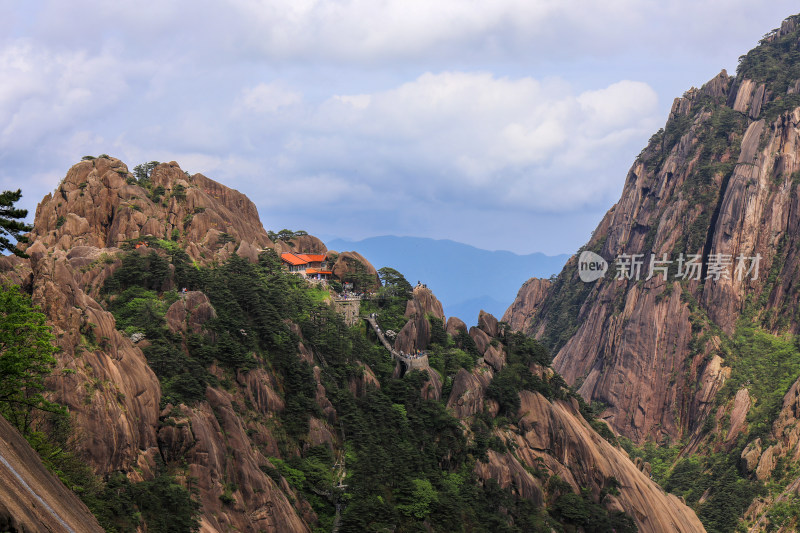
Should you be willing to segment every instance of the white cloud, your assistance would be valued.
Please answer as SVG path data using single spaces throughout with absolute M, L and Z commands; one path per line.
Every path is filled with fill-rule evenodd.
M 420 61 L 437 70 L 449 67 L 440 61 L 513 59 L 517 63 L 536 64 L 557 59 L 628 54 L 632 47 L 662 54 L 702 49 L 719 52 L 751 27 L 755 19 L 766 25 L 777 25 L 781 18 L 797 11 L 794 1 L 776 0 L 767 6 L 746 0 L 725 0 L 656 2 L 652 0 L 570 0 L 496 0 L 489 2 L 454 0 L 235 0 L 220 2 L 209 0 L 175 0 L 168 2 L 149 2 L 144 9 L 140 2 L 89 0 L 30 0 L 12 7 L 11 2 L 0 3 L 0 13 L 5 21 L 23 18 L 40 40 L 76 46 L 92 46 L 95 37 L 123 44 L 124 50 L 164 61 L 186 58 L 203 63 L 229 64 L 233 60 L 336 62 L 377 65 L 387 61 Z
M 619 175 L 598 180 L 598 174 L 607 173 L 606 163 L 616 157 L 628 159 L 632 141 L 638 143 L 652 132 L 657 122 L 657 98 L 652 88 L 641 82 L 622 81 L 602 89 L 575 94 L 569 85 L 559 80 L 497 78 L 489 73 L 446 72 L 437 74 L 427 73 L 397 88 L 351 98 L 340 95 L 328 99 L 292 128 L 290 142 L 285 143 L 280 155 L 295 162 L 291 172 L 296 176 L 313 175 L 323 171 L 368 184 L 374 190 L 386 193 L 391 187 L 420 202 L 432 197 L 480 203 L 488 207 L 521 208 L 537 210 L 572 209 L 596 202 L 616 189 Z
M 302 94 L 288 89 L 277 83 L 260 83 L 254 87 L 243 89 L 241 97 L 240 104 L 242 111 L 246 112 L 265 113 L 272 113 L 282 108 L 293 106 L 302 102 Z
M 83 52 L 59 52 L 24 41 L 17 41 L 0 48 L 0 79 L 4 80 L 0 86 L 0 150 L 21 149 L 41 141 L 42 137 L 68 129 L 77 122 L 87 117 L 100 115 L 123 98 L 128 89 L 128 81 L 117 70 L 119 63 L 112 55 L 105 53 L 91 56 Z
M 659 125 L 672 98 L 727 66 L 797 7 L 788 0 L 760 4 L 744 0 L 656 2 L 652 0 L 497 0 L 489 3 L 469 0 L 179 0 L 151 3 L 91 0 L 0 0 L 0 183 L 6 188 L 26 186 L 24 201 L 36 201 L 56 184 L 40 189 L 42 178 L 60 176 L 84 154 L 110 153 L 132 165 L 151 160 L 176 160 L 191 172 L 201 172 L 249 194 L 279 227 L 290 223 L 272 217 L 300 216 L 323 221 L 330 233 L 381 227 L 414 234 L 414 222 L 430 227 L 486 228 L 487 235 L 532 212 L 571 212 L 586 205 L 602 212 L 615 199 L 630 161 Z M 298 202 L 314 208 L 300 212 L 286 207 Z M 349 213 L 363 213 L 358 222 L 344 223 Z M 381 198 L 379 214 L 365 212 Z

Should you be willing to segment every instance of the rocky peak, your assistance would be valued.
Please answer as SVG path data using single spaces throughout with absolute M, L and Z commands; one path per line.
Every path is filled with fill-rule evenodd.
M 398 335 L 395 341 L 395 348 L 402 352 L 411 353 L 417 350 L 426 350 L 431 340 L 431 327 L 428 317 L 432 317 L 443 321 L 442 327 L 444 327 L 444 314 L 442 305 L 430 289 L 418 284 L 413 290 L 413 295 L 406 305 L 405 317 L 409 319 Z
M 462 320 L 457 317 L 452 316 L 447 319 L 446 326 L 446 332 L 452 336 L 457 337 L 461 333 L 467 333 L 468 329 L 466 325 Z
M 496 337 L 499 335 L 498 320 L 491 314 L 482 310 L 479 313 L 478 323 L 477 327 L 483 331 L 491 337 Z
M 731 85 L 734 79 L 733 77 L 728 76 L 727 71 L 723 68 L 720 73 L 701 87 L 700 92 L 703 94 L 715 99 L 726 99 Z
M 247 197 L 200 174 L 190 176 L 174 162 L 158 164 L 147 179 L 139 182 L 129 171 L 125 164 L 116 158 L 101 157 L 78 163 L 71 168 L 54 193 L 47 195 L 37 207 L 31 242 L 39 241 L 48 249 L 68 250 L 76 246 L 92 246 L 98 248 L 116 248 L 126 242 L 145 237 L 150 237 L 182 243 L 192 259 L 202 263 L 225 258 L 235 251 L 252 258 L 259 250 L 273 246 L 260 222 L 256 207 Z
M 697 432 L 713 408 L 716 395 L 729 374 L 729 356 L 711 330 L 730 336 L 745 312 L 754 313 L 760 326 L 768 331 L 798 333 L 800 324 L 793 311 L 800 302 L 795 270 L 800 267 L 800 141 L 800 68 L 794 58 L 800 49 L 799 17 L 792 17 L 741 59 L 735 78 L 723 71 L 699 89 L 692 88 L 674 102 L 666 126 L 655 134 L 631 167 L 619 202 L 607 213 L 584 248 L 609 261 L 609 273 L 597 282 L 585 283 L 578 278 L 576 257 L 572 258 L 550 288 L 540 292 L 526 305 L 522 302 L 534 287 L 524 287 L 505 320 L 544 341 L 554 352 L 553 367 L 571 384 L 577 384 L 584 399 L 604 402 L 608 407 L 604 415 L 615 430 L 637 441 L 669 437 L 673 442 Z M 703 264 L 720 255 L 736 259 L 760 256 L 759 276 L 736 277 L 733 264 L 728 277 L 710 278 L 707 265 L 696 279 L 678 281 L 676 261 L 681 254 L 698 254 Z M 640 253 L 644 259 L 640 280 L 616 279 L 616 257 Z M 667 279 L 659 273 L 647 280 L 651 254 L 673 260 Z
M 531 278 L 522 285 L 515 299 L 503 315 L 501 320 L 507 323 L 513 331 L 524 331 L 526 320 L 534 314 L 540 303 L 544 300 L 551 285 L 550 281 L 546 279 Z
M 442 305 L 430 289 L 421 285 L 417 285 L 413 290 L 413 295 L 412 299 L 408 301 L 405 314 L 406 318 L 412 318 L 418 316 L 424 316 L 429 314 L 441 320 L 445 318 Z

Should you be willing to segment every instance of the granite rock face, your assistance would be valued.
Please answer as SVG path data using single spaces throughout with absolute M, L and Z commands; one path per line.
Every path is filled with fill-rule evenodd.
M 89 510 L 74 493 L 62 484 L 60 480 L 46 469 L 36 452 L 13 426 L 0 415 L 0 488 L 0 531 L 13 532 L 66 531 L 69 527 L 73 532 L 102 533 L 103 529 Z M 49 508 L 44 507 L 41 502 L 45 502 Z
M 551 284 L 550 280 L 535 278 L 531 278 L 522 285 L 514 301 L 505 312 L 501 320 L 509 325 L 513 331 L 525 331 L 526 322 L 535 312 L 546 296 Z
M 409 319 L 398 335 L 395 341 L 395 349 L 405 353 L 412 353 L 418 350 L 426 350 L 431 340 L 431 326 L 428 315 L 440 320 L 445 319 L 442 305 L 430 289 L 418 285 L 413 291 L 413 297 L 407 302 L 405 317 Z
M 664 129 L 653 136 L 628 173 L 620 200 L 605 216 L 584 248 L 609 261 L 607 276 L 590 284 L 579 280 L 577 257 L 572 258 L 548 290 L 529 280 L 503 319 L 554 349 L 553 367 L 588 400 L 604 402 L 608 407 L 603 416 L 615 430 L 636 441 L 690 438 L 713 412 L 716 396 L 729 373 L 716 327 L 725 335 L 732 334 L 750 302 L 759 302 L 755 311 L 764 329 L 773 332 L 800 333 L 800 322 L 794 312 L 800 302 L 796 273 L 800 265 L 800 190 L 797 186 L 800 169 L 800 111 L 794 99 L 800 79 L 781 86 L 763 78 L 745 62 L 736 78 L 722 72 L 699 89 L 693 88 L 675 101 Z M 618 258 L 630 257 L 641 253 L 641 279 L 620 279 Z M 679 258 L 686 260 L 696 254 L 703 267 L 683 279 L 677 278 Z M 796 36 L 797 29 L 791 20 L 764 42 Z M 668 276 L 650 266 L 665 266 L 652 260 L 670 260 Z M 753 269 L 757 257 L 758 275 Z
M 367 259 L 357 252 L 353 251 L 348 251 L 336 254 L 332 269 L 333 275 L 340 280 L 345 280 L 354 275 L 361 275 L 365 277 L 368 287 L 373 288 L 380 286 L 380 280 L 376 269 Z M 328 253 L 328 260 L 334 259 L 331 253 Z
M 200 174 L 189 176 L 174 162 L 160 164 L 153 169 L 146 187 L 136 181 L 124 163 L 115 158 L 98 158 L 73 165 L 54 193 L 47 195 L 37 207 L 31 242 L 39 242 L 48 249 L 69 250 L 78 246 L 90 246 L 100 249 L 118 247 L 125 242 L 149 236 L 166 240 L 174 240 L 185 245 L 187 252 L 192 259 L 204 264 L 214 260 L 223 261 L 235 251 L 241 250 L 241 255 L 251 257 L 254 251 L 274 247 L 260 222 L 255 205 L 244 195 Z
M 705 530 L 694 512 L 676 497 L 663 491 L 649 476 L 646 465 L 633 463 L 624 450 L 601 437 L 581 415 L 576 399 L 550 400 L 538 393 L 525 390 L 519 392 L 520 406 L 513 423 L 493 428 L 493 435 L 512 451 L 500 452 L 490 449 L 485 460 L 477 461 L 474 470 L 478 477 L 485 481 L 491 479 L 527 499 L 542 504 L 547 496 L 543 480 L 556 474 L 576 492 L 586 488 L 609 511 L 623 511 L 636 521 L 639 531 L 656 532 L 667 531 L 700 532 Z M 487 392 L 497 372 L 488 362 L 480 363 L 470 372 L 461 368 L 454 378 L 447 404 L 448 409 L 468 427 L 483 416 L 498 417 L 499 405 Z M 556 375 L 549 367 L 534 365 L 529 370 L 546 383 L 558 381 Z M 619 494 L 602 496 L 614 479 L 620 484 Z

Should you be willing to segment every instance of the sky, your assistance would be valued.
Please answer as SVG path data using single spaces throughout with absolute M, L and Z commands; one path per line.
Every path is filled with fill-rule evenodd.
M 84 155 L 110 154 L 132 167 L 146 161 L 177 161 L 185 171 L 203 174 L 248 195 L 257 205 L 264 228 L 304 230 L 323 238 L 359 239 L 388 234 L 455 240 L 485 249 L 570 254 L 585 242 L 605 212 L 617 201 L 628 169 L 649 138 L 665 121 L 674 98 L 714 77 L 724 67 L 733 75 L 739 58 L 798 7 L 791 1 L 711 0 L 490 0 L 163 0 L 156 2 L 69 0 L 0 0 L 0 190 L 23 189 L 20 206 L 31 210 Z

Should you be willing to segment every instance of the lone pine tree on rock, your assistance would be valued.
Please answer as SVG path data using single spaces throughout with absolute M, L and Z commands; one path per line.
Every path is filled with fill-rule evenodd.
M 23 257 L 27 257 L 16 245 L 11 243 L 9 236 L 14 238 L 17 243 L 23 242 L 27 242 L 27 237 L 23 234 L 30 231 L 33 227 L 21 221 L 28 215 L 28 210 L 15 208 L 13 204 L 21 199 L 21 189 L 16 191 L 5 191 L 0 194 L 0 252 L 9 251 L 18 256 Z

